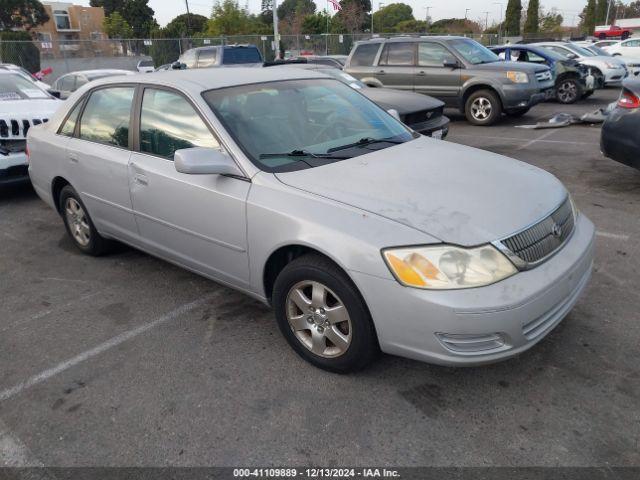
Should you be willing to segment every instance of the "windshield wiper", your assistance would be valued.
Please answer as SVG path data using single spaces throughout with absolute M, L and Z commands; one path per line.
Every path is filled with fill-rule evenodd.
M 327 153 L 333 152 L 350 148 L 357 147 L 363 147 L 374 144 L 378 143 L 382 143 L 399 144 L 405 143 L 405 140 L 381 139 L 377 139 L 369 137 L 366 137 L 361 139 L 354 143 L 349 144 L 328 149 Z
M 303 150 L 294 150 L 289 152 L 283 153 L 268 153 L 260 154 L 259 157 L 261 159 L 283 157 L 307 157 L 325 159 L 348 159 L 352 157 L 347 156 L 342 156 L 332 155 L 328 153 L 324 154 L 314 153 Z

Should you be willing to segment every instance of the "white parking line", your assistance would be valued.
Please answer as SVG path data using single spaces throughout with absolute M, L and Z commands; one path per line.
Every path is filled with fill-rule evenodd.
M 517 151 L 526 149 L 527 148 L 533 145 L 538 142 L 542 141 L 546 138 L 550 136 L 555 133 L 555 130 L 549 130 L 537 138 L 529 141 L 516 149 Z
M 201 298 L 201 299 L 188 303 L 177 308 L 155 320 L 144 324 L 134 329 L 130 330 L 110 339 L 103 343 L 72 358 L 62 362 L 55 366 L 33 376 L 28 379 L 0 392 L 0 402 L 13 397 L 24 391 L 57 375 L 83 362 L 123 343 L 147 331 L 173 320 L 205 303 L 209 298 Z
M 596 231 L 596 236 L 612 239 L 624 241 L 628 241 L 630 237 L 628 236 L 630 235 L 618 234 L 602 231 Z
M 480 136 L 477 135 L 461 134 L 455 134 L 451 136 L 459 137 L 463 137 L 475 139 L 483 139 L 504 141 L 523 142 L 529 142 L 529 140 L 525 138 L 511 137 Z M 554 140 L 548 140 L 540 138 L 534 141 L 542 143 L 560 144 L 579 145 L 584 145 L 599 146 L 599 143 L 579 142 L 574 141 Z
M 16 437 L 12 433 L 4 423 L 0 419 L 0 467 L 11 467 L 15 468 L 22 467 L 44 467 L 43 463 L 37 460 L 28 448 Z

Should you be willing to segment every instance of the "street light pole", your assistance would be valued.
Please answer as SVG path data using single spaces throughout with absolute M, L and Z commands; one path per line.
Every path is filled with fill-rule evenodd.
M 191 34 L 190 13 L 189 7 L 188 0 L 185 0 L 187 15 L 187 38 L 189 38 Z
M 428 25 L 429 15 L 429 10 L 434 7 L 428 6 L 426 6 L 426 12 L 425 21 Z
M 466 8 L 465 11 L 465 20 L 467 20 L 467 15 L 470 10 L 471 10 L 470 8 Z
M 280 46 L 278 28 L 277 0 L 273 0 L 272 10 L 273 16 L 274 43 L 275 55 L 276 60 L 280 59 Z
M 486 17 L 485 22 L 485 32 L 488 28 L 488 16 L 490 12 L 486 11 L 482 13 L 485 13 Z

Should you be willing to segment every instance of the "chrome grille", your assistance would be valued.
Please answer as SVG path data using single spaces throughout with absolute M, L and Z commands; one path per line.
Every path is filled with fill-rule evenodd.
M 540 82 L 542 82 L 547 81 L 552 79 L 551 72 L 549 71 L 545 71 L 541 72 L 537 72 L 536 75 L 536 79 Z
M 4 118 L 0 118 L 0 139 L 25 139 L 30 128 L 37 125 L 48 122 L 48 119 L 26 119 Z
M 534 264 L 541 261 L 553 253 L 563 245 L 570 236 L 574 228 L 574 215 L 571 202 L 568 197 L 563 204 L 549 216 L 540 222 L 525 230 L 500 242 L 506 247 L 516 256 L 528 264 Z

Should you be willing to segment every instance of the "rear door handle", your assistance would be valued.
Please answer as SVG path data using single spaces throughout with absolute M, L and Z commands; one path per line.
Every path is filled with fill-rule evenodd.
M 79 158 L 78 154 L 73 152 L 69 152 L 68 155 L 69 160 L 75 163 L 77 163 L 79 162 Z
M 384 75 L 385 73 L 385 71 L 384 70 L 380 70 L 376 72 L 378 73 L 376 74 Z
M 425 76 L 428 74 L 424 71 L 419 71 L 417 75 L 420 76 Z
M 136 183 L 140 185 L 147 186 L 148 184 L 148 179 L 145 175 L 141 174 L 135 174 L 134 179 Z

